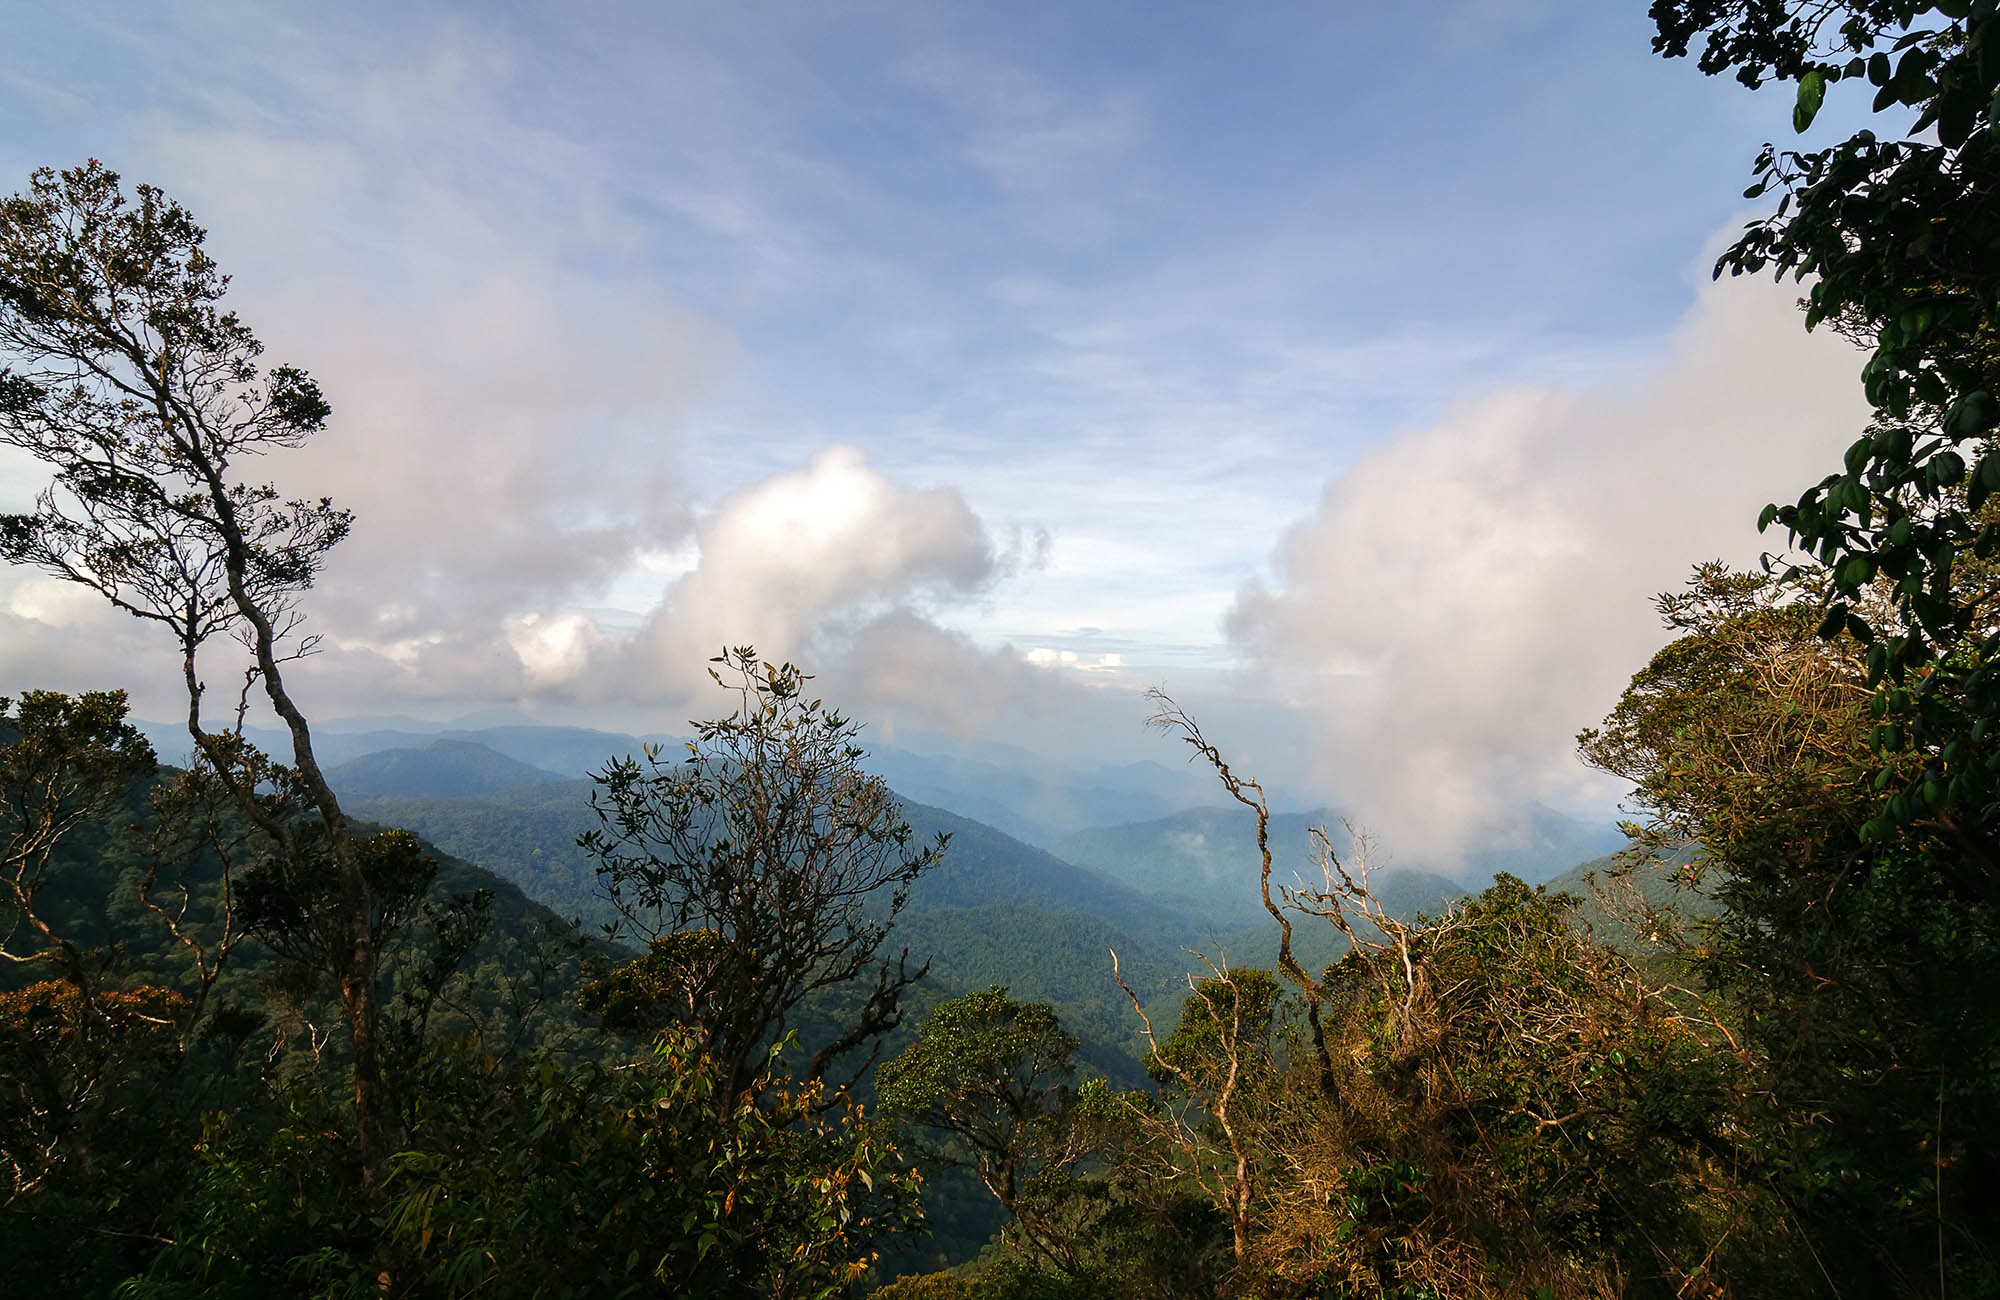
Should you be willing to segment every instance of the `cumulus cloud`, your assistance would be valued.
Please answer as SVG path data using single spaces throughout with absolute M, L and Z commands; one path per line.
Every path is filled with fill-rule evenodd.
M 1001 560 L 984 525 L 955 489 L 902 487 L 871 467 L 858 449 L 838 445 L 822 452 L 804 469 L 777 473 L 724 498 L 696 526 L 697 561 L 668 587 L 659 606 L 620 654 L 622 686 L 637 695 L 656 694 L 702 678 L 705 661 L 724 646 L 751 644 L 772 660 L 797 656 L 834 624 L 861 622 L 891 607 L 974 596 L 996 576 Z
M 498 619 L 496 637 L 451 636 L 418 622 L 405 637 L 330 636 L 327 650 L 293 676 L 334 713 L 420 703 L 404 682 L 421 683 L 421 700 L 449 709 L 488 707 L 503 700 L 640 731 L 671 728 L 716 706 L 706 662 L 723 647 L 752 643 L 770 660 L 793 659 L 821 677 L 826 694 L 891 741 L 901 729 L 999 736 L 1088 750 L 1092 737 L 1110 730 L 1136 731 L 1137 691 L 1124 681 L 1085 682 L 1104 672 L 1051 671 L 1010 646 L 984 646 L 936 621 L 940 614 L 980 598 L 1031 555 L 1020 538 L 998 543 L 956 489 L 900 484 L 870 465 L 858 449 L 835 445 L 801 468 L 780 471 L 725 497 L 697 518 L 651 613 L 624 629 L 594 611 L 555 601 Z M 0 668 L 9 679 L 70 689 L 114 683 L 138 685 L 141 713 L 170 717 L 181 709 L 167 646 L 146 642 L 150 631 L 68 584 L 16 573 L 0 593 Z M 344 624 L 320 615 L 326 593 L 314 593 L 315 624 Z M 223 688 L 231 671 L 219 659 L 209 676 Z M 71 645 L 80 635 L 104 653 L 79 654 Z
M 524 117 L 516 63 L 502 47 L 457 33 L 418 30 L 388 58 L 365 33 L 339 23 L 318 33 L 259 23 L 245 33 L 273 62 L 299 66 L 294 114 L 271 115 L 231 83 L 213 92 L 199 115 L 150 124 L 126 166 L 129 181 L 159 181 L 210 229 L 209 249 L 235 278 L 230 302 L 267 342 L 269 359 L 310 370 L 335 408 L 329 427 L 305 448 L 243 469 L 304 497 L 326 495 L 356 513 L 356 530 L 333 554 L 309 608 L 326 653 L 294 674 L 311 698 L 334 710 L 518 699 L 565 677 L 587 652 L 571 609 L 592 604 L 644 555 L 685 543 L 694 518 L 677 432 L 734 360 L 728 332 L 675 303 L 645 260 L 628 256 L 640 234 L 614 194 L 618 169 L 596 142 L 568 138 Z M 13 612 L 48 617 L 39 589 L 22 589 Z
M 709 659 L 727 646 L 753 645 L 767 661 L 792 660 L 816 675 L 822 692 L 886 743 L 914 731 L 1030 743 L 1044 751 L 1095 753 L 1106 734 L 1138 734 L 1139 692 L 1098 655 L 1087 665 L 1046 664 L 1010 645 L 984 645 L 938 621 L 983 598 L 1012 572 L 1033 565 L 1047 540 L 1010 536 L 998 541 L 955 488 L 909 486 L 879 471 L 855 448 L 836 444 L 799 469 L 781 470 L 720 500 L 701 515 L 653 610 L 628 632 L 608 627 L 585 610 L 526 615 L 509 623 L 508 640 L 519 670 L 545 699 L 633 730 L 666 727 L 713 712 L 717 701 L 706 671 Z
M 1678 585 L 1694 562 L 1717 557 L 1744 565 L 1777 541 L 1755 534 L 1754 515 L 1767 500 L 1789 498 L 1832 465 L 1866 419 L 1854 349 L 1835 336 L 1800 329 L 1795 286 L 1732 280 L 1703 287 L 1662 361 L 1616 385 L 1583 392 L 1548 388 L 1500 392 L 1463 403 L 1437 424 L 1385 440 L 1327 485 L 1318 509 L 1286 534 L 1274 558 L 1275 582 L 1246 584 L 1228 617 L 1228 631 L 1260 678 L 1317 719 L 1319 779 L 1405 856 L 1449 857 L 1521 800 L 1608 801 L 1616 792 L 1584 771 L 1573 757 L 1574 733 L 1603 717 L 1630 676 L 1665 638 L 1647 595 Z

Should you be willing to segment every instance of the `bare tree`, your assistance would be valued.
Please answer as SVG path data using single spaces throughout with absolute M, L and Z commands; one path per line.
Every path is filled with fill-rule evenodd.
M 1141 1113 L 1140 1124 L 1178 1153 L 1180 1165 L 1227 1214 L 1231 1227 L 1233 1256 L 1240 1268 L 1249 1252 L 1254 1191 L 1253 1141 L 1239 1104 L 1239 1093 L 1263 1058 L 1271 1008 L 1269 972 L 1258 971 L 1266 990 L 1254 991 L 1244 988 L 1251 972 L 1228 969 L 1202 954 L 1195 954 L 1211 973 L 1204 981 L 1187 973 L 1188 992 L 1181 1029 L 1163 1047 L 1136 993 L 1124 981 L 1114 949 L 1113 976 L 1142 1022 L 1152 1072 L 1172 1085 L 1177 1095 L 1164 1099 L 1158 1111 Z M 1197 1015 L 1211 1033 L 1199 1060 L 1180 1043 Z M 1204 1118 L 1221 1133 L 1227 1156 L 1217 1162 L 1204 1131 Z
M 1193 718 L 1164 691 L 1156 688 L 1146 693 L 1156 707 L 1146 724 L 1177 736 L 1213 768 L 1229 796 L 1256 814 L 1256 841 L 1261 858 L 1259 884 L 1262 904 L 1279 928 L 1278 969 L 1303 993 L 1311 1036 L 1319 1065 L 1322 1089 L 1330 1096 L 1338 1095 L 1338 1084 L 1319 1007 L 1323 995 L 1320 982 L 1305 970 L 1293 952 L 1293 925 L 1286 912 L 1283 881 L 1273 890 L 1273 856 L 1269 836 L 1270 813 L 1264 789 L 1257 781 L 1237 775 L 1215 745 L 1209 741 Z

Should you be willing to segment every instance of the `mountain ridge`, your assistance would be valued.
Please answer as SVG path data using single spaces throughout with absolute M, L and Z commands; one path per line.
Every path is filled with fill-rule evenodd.
M 355 757 L 326 769 L 325 776 L 343 798 L 394 796 L 459 798 L 495 794 L 515 787 L 565 781 L 564 775 L 521 761 L 478 742 L 441 738 L 422 746 L 386 749 Z

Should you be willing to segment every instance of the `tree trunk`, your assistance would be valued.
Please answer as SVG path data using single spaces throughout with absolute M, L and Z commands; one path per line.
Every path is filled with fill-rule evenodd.
M 373 897 L 354 846 L 351 828 L 315 757 L 309 723 L 284 686 L 276 651 L 278 636 L 270 615 L 249 593 L 247 579 L 251 553 L 219 466 L 197 447 L 190 446 L 191 457 L 204 478 L 225 547 L 225 569 L 233 603 L 252 630 L 251 646 L 269 702 L 288 728 L 293 748 L 293 764 L 328 834 L 334 870 L 338 873 L 346 950 L 331 954 L 354 1051 L 354 1091 L 363 1188 L 372 1197 L 386 1177 L 393 1118 L 388 1094 L 382 1086 L 378 1037 L 377 955 L 372 935 Z

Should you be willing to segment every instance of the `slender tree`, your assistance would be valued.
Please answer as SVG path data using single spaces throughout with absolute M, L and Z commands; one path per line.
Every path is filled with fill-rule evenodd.
M 80 168 L 36 171 L 27 190 L 0 202 L 0 442 L 26 451 L 51 468 L 52 480 L 29 511 L 0 518 L 0 556 L 95 590 L 121 610 L 168 631 L 180 652 L 189 730 L 201 760 L 287 864 L 310 864 L 328 882 L 337 933 L 326 955 L 351 1031 L 356 1119 L 364 1183 L 378 1186 L 393 1144 L 391 1114 L 381 1080 L 374 891 L 354 834 L 316 760 L 309 723 L 284 683 L 284 666 L 313 651 L 298 601 L 352 521 L 327 499 L 286 500 L 274 487 L 241 478 L 243 461 L 302 445 L 323 428 L 330 409 L 317 385 L 298 368 L 262 365 L 262 343 L 222 301 L 230 282 L 204 248 L 205 234 L 185 209 L 149 185 L 124 194 L 118 175 L 93 160 Z M 240 680 L 230 727 L 214 730 L 203 721 L 204 670 L 219 647 L 235 647 Z M 241 726 L 258 689 L 289 730 L 293 762 L 278 771 L 243 741 Z

